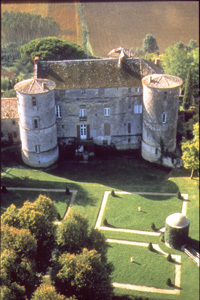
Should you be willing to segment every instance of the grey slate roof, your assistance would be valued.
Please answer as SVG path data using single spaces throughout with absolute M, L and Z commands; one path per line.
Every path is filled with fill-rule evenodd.
M 119 69 L 118 64 L 118 59 L 114 58 L 104 59 L 87 59 L 77 60 L 55 61 L 38 61 L 38 78 L 46 78 L 55 82 L 57 89 L 74 89 L 95 88 L 118 87 L 142 87 L 141 80 L 143 75 L 141 70 L 145 70 L 144 75 L 155 73 L 159 70 L 159 74 L 163 72 L 161 68 L 151 63 L 148 65 L 147 61 L 141 61 L 137 59 L 128 58 L 122 62 L 122 65 Z
M 21 81 L 14 86 L 15 90 L 19 92 L 19 93 L 28 94 L 40 94 L 48 92 L 53 89 L 55 88 L 55 84 L 53 81 L 46 79 L 36 79 L 32 78 L 30 79 Z

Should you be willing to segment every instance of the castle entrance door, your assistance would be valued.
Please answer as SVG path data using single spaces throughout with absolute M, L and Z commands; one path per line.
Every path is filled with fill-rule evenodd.
M 82 139 L 86 139 L 87 137 L 87 126 L 85 125 L 80 125 L 80 138 Z

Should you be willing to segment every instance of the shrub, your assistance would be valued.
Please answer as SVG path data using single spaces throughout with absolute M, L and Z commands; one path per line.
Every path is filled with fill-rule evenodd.
M 151 251 L 153 251 L 153 246 L 151 242 L 150 242 L 148 246 L 148 249 Z
M 167 260 L 167 261 L 172 262 L 173 262 L 173 260 L 170 253 L 169 255 L 168 253 Z
M 180 190 L 177 195 L 177 198 L 181 200 L 183 199 L 182 194 L 181 196 Z
M 116 195 L 113 189 L 111 192 L 112 197 L 115 197 Z
M 108 223 L 106 217 L 103 222 L 104 226 L 108 226 Z
M 151 228 L 154 232 L 156 229 L 156 227 L 154 223 L 152 223 Z
M 172 285 L 171 280 L 172 279 L 168 278 L 166 283 L 167 283 L 168 286 L 171 286 Z

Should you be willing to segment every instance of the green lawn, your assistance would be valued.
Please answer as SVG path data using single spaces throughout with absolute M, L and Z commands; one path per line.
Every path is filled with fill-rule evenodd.
M 190 221 L 189 235 L 195 245 L 199 242 L 199 182 L 197 176 L 193 180 L 189 179 L 190 172 L 183 169 L 170 170 L 144 161 L 137 155 L 114 156 L 107 159 L 97 159 L 86 164 L 82 164 L 75 161 L 67 161 L 60 164 L 54 169 L 38 170 L 25 166 L 18 160 L 18 156 L 14 155 L 11 157 L 8 151 L 2 157 L 2 173 L 1 182 L 7 186 L 23 187 L 60 188 L 64 189 L 67 187 L 78 191 L 73 208 L 88 217 L 90 228 L 95 225 L 98 215 L 104 192 L 107 190 L 122 190 L 130 192 L 160 192 L 175 193 L 180 190 L 180 192 L 188 194 L 188 199 L 187 216 Z M 108 202 L 108 206 L 114 204 L 113 207 L 114 212 L 112 221 L 108 214 L 108 222 L 117 227 L 125 227 L 129 228 L 131 223 L 132 229 L 137 229 L 146 228 L 146 230 L 151 230 L 151 223 L 154 222 L 157 228 L 163 227 L 166 216 L 174 212 L 181 212 L 181 201 L 175 198 L 157 199 L 149 196 L 139 195 L 137 201 L 134 194 L 134 200 L 130 199 L 123 200 L 127 205 L 122 205 L 122 198 L 111 198 Z M 136 234 L 122 233 L 108 231 L 104 231 L 107 238 L 112 238 L 137 241 L 157 243 L 166 252 L 173 254 L 180 254 L 182 263 L 181 268 L 181 286 L 180 295 L 170 295 L 115 289 L 116 294 L 121 294 L 116 300 L 135 300 L 134 296 L 148 298 L 151 300 L 157 299 L 162 300 L 197 300 L 199 297 L 199 286 L 198 282 L 199 268 L 184 254 L 180 251 L 168 248 L 160 241 L 160 237 L 148 236 Z M 141 282 L 136 284 L 142 284 L 142 280 L 147 280 L 146 285 L 151 287 L 152 283 L 149 276 L 151 267 L 155 265 L 155 269 L 160 275 L 160 279 L 165 289 L 166 280 L 174 270 L 174 265 L 169 263 L 167 265 L 173 270 L 167 269 L 166 275 L 163 268 L 159 271 L 159 267 L 166 263 L 165 258 L 157 253 L 148 253 L 150 259 L 145 270 L 143 264 L 137 265 L 138 279 L 140 278 Z M 133 271 L 128 271 L 126 263 L 131 268 L 132 266 L 129 260 L 123 265 L 121 260 L 117 258 L 118 253 L 122 254 L 127 252 L 128 257 L 133 255 L 141 262 L 139 256 L 146 250 L 141 247 L 125 246 L 110 244 L 114 248 L 109 248 L 108 253 L 109 260 L 114 262 L 115 269 L 113 276 L 119 276 L 116 271 L 122 269 L 126 278 L 133 276 Z M 30 192 L 22 199 L 21 192 L 17 191 L 12 193 L 8 202 L 2 202 L 4 209 L 12 202 L 17 203 L 16 194 L 20 195 L 21 206 L 23 201 L 28 199 L 32 201 Z M 60 204 L 60 211 L 64 213 L 65 207 L 61 207 L 65 202 L 61 198 L 57 198 L 60 193 L 57 192 L 55 201 Z M 139 213 L 137 210 L 138 205 L 138 201 L 146 213 Z M 119 226 L 115 218 L 122 218 L 121 215 L 125 215 L 125 220 L 119 220 Z M 152 273 L 154 279 L 156 284 L 156 274 Z M 145 221 L 138 224 L 142 219 L 145 215 Z M 119 252 L 114 250 L 119 246 L 120 248 Z M 146 224 L 146 220 L 150 220 L 150 224 Z M 134 210 L 133 203 L 137 203 Z M 134 249 L 135 254 L 129 249 Z M 125 213 L 121 214 L 122 208 Z M 141 280 L 142 276 L 147 278 Z M 131 295 L 126 297 L 123 295 Z M 118 201 L 118 208 L 116 204 Z
M 105 217 L 110 225 L 119 228 L 152 231 L 151 226 L 153 222 L 158 230 L 159 229 L 165 226 L 165 220 L 167 216 L 175 212 L 181 212 L 182 202 L 178 198 L 169 196 L 163 196 L 131 194 L 116 194 L 116 198 L 109 195 L 103 219 L 103 221 Z M 138 211 L 138 206 L 142 206 L 142 211 Z
M 174 264 L 167 261 L 166 257 L 156 252 L 149 251 L 147 247 L 127 245 L 123 245 L 119 244 L 109 243 L 110 246 L 108 252 L 108 260 L 114 264 L 115 269 L 112 275 L 112 282 L 123 283 L 153 287 L 168 289 L 169 287 L 166 283 L 167 279 L 170 278 L 174 284 Z M 130 256 L 134 256 L 136 262 L 132 263 L 130 261 Z

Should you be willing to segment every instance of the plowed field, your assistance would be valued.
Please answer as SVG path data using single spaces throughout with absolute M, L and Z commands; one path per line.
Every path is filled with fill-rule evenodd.
M 89 37 L 92 48 L 95 55 L 106 57 L 108 52 L 113 49 L 120 46 L 136 49 L 142 47 L 142 41 L 149 32 L 155 36 L 161 53 L 169 46 L 181 41 L 187 44 L 192 39 L 199 41 L 199 10 L 198 1 L 170 1 L 158 2 L 160 1 L 146 2 L 141 1 L 135 2 L 87 2 L 82 3 L 85 10 L 85 19 L 89 33 Z M 40 14 L 43 16 L 51 16 L 59 23 L 63 32 L 62 38 L 82 44 L 81 33 L 80 18 L 77 13 L 77 3 L 58 3 L 28 3 L 2 4 L 2 10 L 26 12 Z

